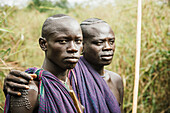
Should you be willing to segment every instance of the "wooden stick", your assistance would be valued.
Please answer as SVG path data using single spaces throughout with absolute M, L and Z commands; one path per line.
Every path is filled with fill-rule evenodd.
M 136 42 L 136 53 L 135 68 L 135 78 L 134 85 L 133 100 L 133 106 L 132 113 L 136 113 L 137 111 L 137 103 L 138 91 L 139 81 L 139 77 L 140 61 L 140 55 L 141 39 L 141 26 L 142 10 L 142 0 L 138 0 L 138 8 L 137 23 L 137 27 Z
M 69 92 L 72 99 L 76 108 L 78 113 L 82 113 L 82 111 L 79 105 L 78 99 L 77 98 L 73 90 L 70 90 Z

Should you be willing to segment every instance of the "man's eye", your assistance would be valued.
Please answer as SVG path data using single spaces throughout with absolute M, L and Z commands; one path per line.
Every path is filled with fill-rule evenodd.
M 82 40 L 76 40 L 76 43 L 81 44 Z
M 100 45 L 104 42 L 97 42 L 94 44 L 99 45 Z
M 66 40 L 59 40 L 58 42 L 61 44 L 65 44 L 66 42 Z
M 114 41 L 109 41 L 110 45 L 113 45 L 114 43 Z
M 96 41 L 92 42 L 92 43 L 98 46 L 102 45 L 103 42 L 101 41 Z

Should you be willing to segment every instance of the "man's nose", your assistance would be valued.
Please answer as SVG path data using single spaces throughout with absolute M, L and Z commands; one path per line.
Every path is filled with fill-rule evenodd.
M 106 51 L 112 50 L 112 48 L 110 44 L 108 44 L 110 43 L 106 41 L 104 45 L 103 50 Z
M 68 49 L 67 47 L 67 52 L 74 53 L 76 53 L 78 50 L 76 45 L 74 41 L 71 41 L 69 44 Z

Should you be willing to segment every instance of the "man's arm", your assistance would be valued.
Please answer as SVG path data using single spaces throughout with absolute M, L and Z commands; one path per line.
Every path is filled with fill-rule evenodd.
M 21 92 L 18 91 L 18 89 L 29 89 L 29 85 L 28 87 L 29 82 L 35 78 L 36 78 L 36 75 L 34 74 L 33 73 L 30 77 L 30 74 L 25 73 L 18 70 L 13 70 L 9 72 L 9 73 L 5 78 L 4 82 L 4 86 L 3 90 L 5 94 L 5 96 L 8 94 L 15 96 L 21 96 Z
M 118 81 L 117 85 L 118 89 L 120 96 L 119 94 L 120 98 L 120 102 L 121 102 L 120 108 L 122 113 L 123 113 L 123 103 L 124 89 L 123 82 L 121 78 L 118 80 Z
M 109 87 L 116 98 L 120 106 L 121 112 L 123 113 L 123 102 L 124 88 L 122 78 L 118 74 L 111 71 L 105 70 L 105 73 L 106 71 L 109 75 L 109 77 L 104 78 L 106 81 Z M 111 81 L 109 83 L 109 79 L 110 77 Z
M 31 87 L 27 90 L 20 89 L 19 92 L 21 92 L 22 95 L 20 96 L 11 96 L 10 101 L 10 109 L 9 109 L 11 113 L 31 113 L 38 109 L 38 86 L 34 83 L 36 82 L 32 81 L 29 83 L 29 87 Z
M 32 80 L 37 77 L 35 74 L 31 75 L 18 70 L 13 70 L 9 72 L 9 73 L 6 77 L 4 81 L 4 88 L 3 88 L 5 95 L 9 94 L 11 98 L 8 100 L 10 104 L 9 107 L 9 112 L 20 113 L 30 113 L 36 110 L 36 109 L 38 105 L 37 97 L 38 95 L 38 81 L 34 81 L 34 83 Z

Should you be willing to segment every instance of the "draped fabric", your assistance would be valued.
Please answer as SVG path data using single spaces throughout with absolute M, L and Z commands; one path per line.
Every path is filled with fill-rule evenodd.
M 10 104 L 9 101 L 10 103 L 10 95 L 8 93 L 6 96 L 6 99 L 4 107 L 4 113 L 8 113 Z
M 73 70 L 73 72 L 69 77 L 70 81 L 71 80 L 71 84 L 73 88 L 73 89 L 80 101 L 83 106 L 85 106 L 85 113 L 121 113 L 120 108 L 116 99 L 113 94 L 109 88 L 107 84 L 104 80 L 99 74 L 99 73 L 94 70 L 86 60 L 82 57 L 81 57 Z M 76 79 L 72 79 L 74 77 L 76 77 Z
M 41 113 L 77 113 L 77 111 L 75 107 L 72 99 L 69 93 L 69 92 L 61 82 L 58 78 L 49 72 L 41 69 L 36 70 L 36 68 L 29 68 L 29 69 L 25 71 L 28 73 L 33 73 L 37 74 L 40 81 L 39 90 L 39 108 L 38 112 Z
M 120 113 L 120 109 L 117 101 L 113 94 L 104 80 L 99 74 L 99 73 L 94 70 L 86 60 L 82 57 L 81 57 L 77 64 L 75 68 L 70 72 L 69 77 L 71 84 L 76 95 L 81 103 L 85 108 L 84 113 Z M 39 86 L 39 112 L 46 113 L 73 113 L 77 112 L 73 102 L 70 96 L 69 92 L 56 76 L 53 75 L 47 71 L 35 68 L 30 68 L 25 71 L 28 73 L 35 73 L 37 74 L 40 81 Z M 4 113 L 7 113 L 9 108 L 9 98 L 7 95 L 6 101 L 6 105 Z
M 34 68 L 30 68 L 25 71 L 25 72 L 31 74 L 35 73 L 40 81 L 39 84 L 39 107 L 38 112 L 41 113 L 77 113 L 77 111 L 75 107 L 72 99 L 70 95 L 68 90 L 65 87 L 58 78 L 49 72 L 41 69 Z M 9 97 L 6 98 L 6 103 L 4 109 L 4 113 L 8 113 L 9 111 Z M 9 96 L 8 94 L 7 96 Z

